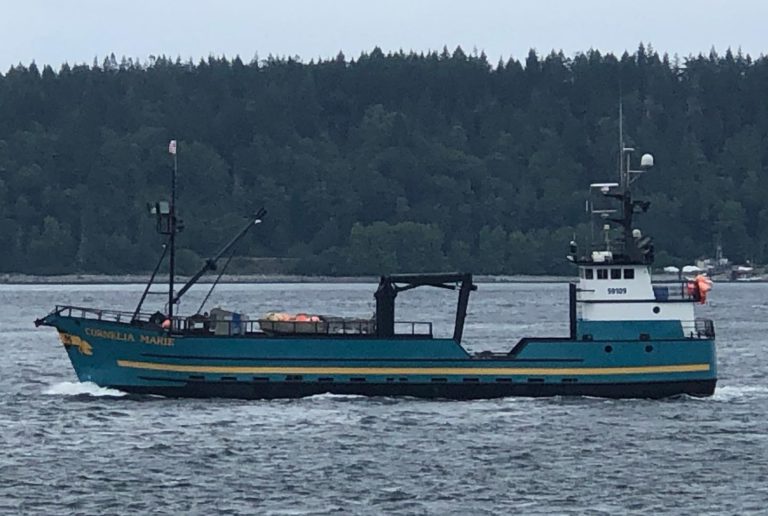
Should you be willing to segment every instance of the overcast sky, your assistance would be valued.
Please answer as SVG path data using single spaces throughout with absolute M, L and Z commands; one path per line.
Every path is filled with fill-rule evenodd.
M 569 56 L 591 48 L 618 53 L 635 50 L 640 42 L 650 42 L 656 50 L 683 57 L 716 48 L 721 54 L 729 47 L 756 57 L 767 52 L 768 0 L 645 0 L 634 2 L 615 0 L 441 0 L 272 0 L 268 1 L 250 0 L 3 0 L 0 11 L 0 72 L 5 73 L 12 64 L 51 64 L 56 70 L 63 62 L 89 64 L 112 53 L 146 61 L 151 54 L 195 59 L 212 55 L 241 56 L 244 61 L 273 55 L 301 57 L 305 61 L 319 57 L 332 57 L 342 50 L 349 59 L 378 46 L 385 50 L 425 51 L 460 46 L 467 51 L 484 50 L 494 64 L 500 57 L 523 59 L 531 47 L 542 53 L 561 49 Z

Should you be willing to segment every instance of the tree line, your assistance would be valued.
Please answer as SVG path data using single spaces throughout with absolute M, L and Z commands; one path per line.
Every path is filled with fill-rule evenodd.
M 79 272 L 126 273 L 152 270 L 163 243 L 147 213 L 147 204 L 168 197 L 171 165 L 167 142 L 178 139 L 178 205 L 185 229 L 178 239 L 181 270 L 189 272 L 226 242 L 248 215 L 263 206 L 270 211 L 264 223 L 237 247 L 238 256 L 286 258 L 292 273 L 339 275 L 453 269 L 492 274 L 573 273 L 564 256 L 574 234 L 582 241 L 590 232 L 584 208 L 588 183 L 618 178 L 618 103 L 622 99 L 626 144 L 656 157 L 656 167 L 636 184 L 653 206 L 637 223 L 656 240 L 658 265 L 681 264 L 713 253 L 718 243 L 732 260 L 762 262 L 768 258 L 768 145 L 768 61 L 731 52 L 673 58 L 642 45 L 632 54 L 614 55 L 592 50 L 569 57 L 559 52 L 489 63 L 485 55 L 461 50 L 417 53 L 371 51 L 351 60 L 340 54 L 334 59 L 304 62 L 296 58 L 272 58 L 248 62 L 216 56 L 194 63 L 160 57 L 145 63 L 110 56 L 100 63 L 60 67 L 13 66 L 0 78 L 0 272 L 51 274 Z

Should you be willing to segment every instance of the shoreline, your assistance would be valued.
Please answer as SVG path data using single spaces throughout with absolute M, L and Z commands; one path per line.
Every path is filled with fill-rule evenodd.
M 9 273 L 0 274 L 0 285 L 26 285 L 107 284 L 146 284 L 149 280 L 151 274 L 132 274 L 118 275 L 94 274 L 36 275 Z M 309 276 L 282 274 L 234 274 L 221 276 L 219 284 L 250 284 L 287 283 L 362 283 L 377 284 L 380 276 Z M 504 276 L 482 275 L 474 275 L 474 283 L 566 283 L 576 280 L 576 276 L 559 276 L 547 275 L 539 276 L 517 275 Z M 200 279 L 199 283 L 206 284 L 213 283 L 215 276 Z M 175 281 L 182 283 L 188 281 L 189 277 L 177 276 Z M 167 278 L 161 277 L 154 282 L 159 283 L 167 282 Z
M 129 274 L 119 275 L 97 274 L 32 275 L 13 273 L 0 273 L 0 285 L 98 285 L 121 284 L 147 284 L 151 274 Z M 231 274 L 222 276 L 219 284 L 271 284 L 282 283 L 287 284 L 316 283 L 339 284 L 377 284 L 380 276 L 313 276 L 282 274 Z M 480 275 L 473 276 L 474 283 L 485 284 L 566 283 L 579 280 L 577 276 L 537 275 Z M 676 283 L 680 281 L 675 274 L 654 274 L 655 283 Z M 746 281 L 742 280 L 716 279 L 715 283 L 734 283 L 739 284 L 768 283 L 768 279 Z M 212 284 L 216 276 L 211 275 L 200 279 L 199 284 Z M 177 276 L 175 281 L 182 284 L 189 280 L 190 276 Z M 166 283 L 167 277 L 161 276 L 154 283 Z

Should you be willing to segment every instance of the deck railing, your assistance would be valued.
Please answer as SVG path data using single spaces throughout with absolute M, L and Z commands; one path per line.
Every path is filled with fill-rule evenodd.
M 693 302 L 699 300 L 698 291 L 693 291 L 689 289 L 686 282 L 680 283 L 654 283 L 652 284 L 654 295 L 656 301 L 689 301 Z
M 65 317 L 69 317 L 85 319 L 101 320 L 113 322 L 123 322 L 128 323 L 137 321 L 150 323 L 156 314 L 145 312 L 139 312 L 137 315 L 132 312 L 106 309 L 98 309 L 94 308 L 65 305 L 56 305 L 54 313 Z M 178 316 L 174 316 L 174 322 L 179 321 L 184 318 Z
M 715 332 L 714 323 L 711 319 L 697 318 L 694 324 L 696 336 L 700 338 L 715 338 Z
M 277 336 L 295 335 L 376 335 L 375 319 L 367 319 L 332 317 L 326 318 L 320 321 L 285 321 L 253 320 L 229 316 L 225 318 L 212 318 L 197 314 L 189 316 L 174 316 L 172 320 L 172 331 L 186 334 L 204 334 L 234 336 L 264 333 Z M 136 314 L 132 312 L 65 305 L 57 305 L 54 311 L 59 316 L 93 320 L 144 325 L 160 326 L 167 317 L 158 312 L 153 313 L 143 312 Z M 395 335 L 418 336 L 433 337 L 433 326 L 431 322 L 421 321 L 395 321 Z

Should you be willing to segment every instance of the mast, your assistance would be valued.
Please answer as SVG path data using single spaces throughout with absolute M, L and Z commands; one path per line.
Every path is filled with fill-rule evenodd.
M 170 246 L 169 263 L 168 318 L 172 326 L 173 315 L 174 293 L 175 261 L 175 248 L 176 224 L 175 208 L 176 186 L 177 164 L 177 144 L 176 140 L 171 140 L 169 144 L 169 153 L 173 155 L 173 168 L 171 178 L 171 195 L 169 207 L 169 230 L 170 232 L 169 241 Z
M 622 218 L 620 223 L 622 227 L 622 239 L 623 251 L 625 254 L 629 253 L 631 246 L 632 221 L 634 209 L 632 203 L 629 176 L 629 163 L 630 153 L 635 149 L 630 149 L 626 147 L 623 139 L 623 103 L 620 98 L 619 107 L 619 124 L 620 146 L 619 165 L 621 192 L 622 192 L 621 202 L 622 206 Z M 626 167 L 625 164 L 625 154 L 626 156 Z
M 598 216 L 606 223 L 603 227 L 605 240 L 602 244 L 609 255 L 624 262 L 650 264 L 653 260 L 653 250 L 652 239 L 633 228 L 633 217 L 635 213 L 645 213 L 651 205 L 649 201 L 632 199 L 631 184 L 655 164 L 652 154 L 642 154 L 639 169 L 632 169 L 630 155 L 636 150 L 625 145 L 623 129 L 623 103 L 620 97 L 618 109 L 619 123 L 619 147 L 618 162 L 619 182 L 601 183 L 591 183 L 590 192 L 598 193 L 620 204 L 619 208 L 600 207 L 596 209 L 593 200 L 587 201 L 587 210 L 593 217 Z M 621 231 L 616 246 L 612 245 L 610 232 L 612 223 Z M 576 261 L 578 256 L 575 242 L 573 240 L 569 260 Z M 591 244 L 596 245 L 594 231 L 594 219 L 591 220 L 592 235 Z
M 625 256 L 632 256 L 636 254 L 637 246 L 633 232 L 633 216 L 637 209 L 645 213 L 649 206 L 650 202 L 633 200 L 630 184 L 653 165 L 653 157 L 649 154 L 645 154 L 641 157 L 640 170 L 632 170 L 630 159 L 634 148 L 625 146 L 623 135 L 623 103 L 620 97 L 619 106 L 619 193 L 615 194 L 608 193 L 604 194 L 621 202 L 621 217 L 609 219 L 621 227 L 622 235 L 621 241 L 623 247 L 622 251 Z M 647 255 L 650 251 L 650 248 L 644 249 Z
M 168 149 L 173 158 L 173 166 L 171 176 L 171 194 L 169 202 L 161 201 L 148 205 L 149 212 L 156 217 L 156 228 L 159 234 L 168 235 L 168 244 L 163 246 L 163 253 L 154 271 L 134 313 L 134 320 L 138 317 L 140 309 L 166 253 L 169 253 L 169 280 L 167 310 L 167 321 L 172 321 L 174 306 L 187 291 L 207 272 L 217 269 L 217 263 L 223 255 L 230 251 L 239 240 L 255 225 L 260 224 L 266 213 L 265 209 L 261 208 L 240 231 L 236 236 L 229 241 L 219 253 L 212 258 L 207 259 L 203 267 L 176 293 L 174 289 L 175 279 L 175 241 L 176 233 L 184 229 L 184 223 L 176 217 L 175 207 L 176 199 L 176 179 L 178 166 L 177 153 L 177 140 L 171 140 Z
M 620 96 L 619 103 L 619 155 L 618 159 L 620 184 L 624 187 L 623 160 L 624 152 L 623 127 L 623 102 Z

